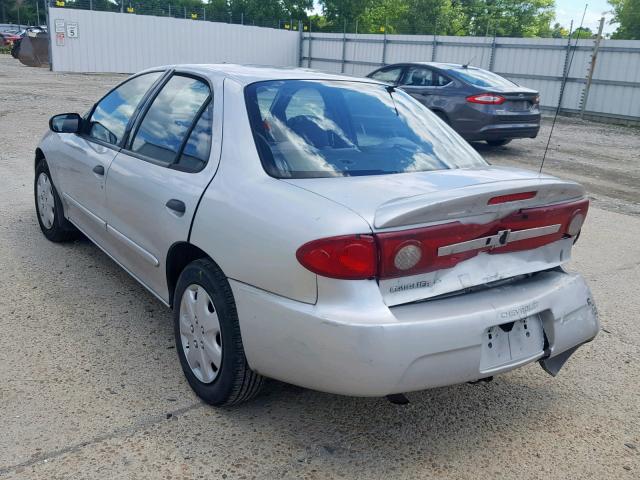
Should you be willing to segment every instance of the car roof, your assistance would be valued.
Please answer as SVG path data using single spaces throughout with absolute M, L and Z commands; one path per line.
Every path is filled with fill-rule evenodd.
M 451 63 L 437 62 L 401 62 L 394 64 L 387 65 L 379 68 L 385 68 L 399 66 L 410 66 L 414 65 L 421 66 L 427 66 L 432 67 L 446 71 L 449 70 L 460 69 L 465 68 L 477 70 L 481 70 L 481 68 L 470 65 L 466 67 L 462 64 Z
M 162 69 L 172 68 L 182 72 L 190 72 L 210 77 L 223 77 L 232 79 L 241 84 L 246 85 L 260 81 L 277 80 L 326 80 L 374 83 L 381 83 L 371 79 L 345 75 L 325 73 L 309 69 L 256 65 L 244 65 L 223 63 L 221 64 L 189 64 L 169 65 L 161 67 Z M 157 70 L 157 67 L 148 70 Z

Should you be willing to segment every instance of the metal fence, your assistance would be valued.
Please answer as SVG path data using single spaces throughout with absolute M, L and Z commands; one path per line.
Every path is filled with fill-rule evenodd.
M 626 123 L 640 123 L 640 41 L 616 40 L 600 40 L 599 47 L 594 39 L 577 40 L 563 39 L 475 37 L 461 37 L 426 35 L 406 35 L 331 33 L 301 33 L 302 43 L 300 65 L 319 70 L 362 76 L 381 66 L 394 63 L 418 61 L 431 61 L 457 63 L 469 63 L 493 71 L 523 85 L 540 91 L 542 108 L 556 108 L 564 76 L 567 80 L 562 103 L 562 111 L 568 113 L 582 113 L 588 117 L 601 117 Z
M 557 104 L 564 77 L 566 81 L 561 111 L 629 123 L 640 123 L 640 41 L 618 40 L 583 40 L 540 38 L 470 37 L 430 35 L 404 35 L 384 33 L 378 34 L 326 33 L 308 32 L 311 27 L 293 19 L 267 22 L 271 28 L 247 26 L 253 22 L 247 18 L 215 19 L 203 5 L 202 15 L 186 11 L 170 10 L 170 2 L 153 15 L 132 3 L 132 12 L 126 13 L 127 5 L 110 4 L 110 8 L 124 11 L 108 12 L 84 9 L 90 0 L 79 0 L 62 8 L 49 8 L 52 68 L 59 71 L 130 73 L 152 65 L 179 63 L 227 62 L 298 66 L 362 76 L 382 65 L 412 61 L 434 61 L 471 64 L 494 71 L 518 83 L 540 91 L 543 108 L 554 108 Z M 68 36 L 68 26 L 76 24 L 77 36 Z M 67 24 L 61 31 L 55 20 Z

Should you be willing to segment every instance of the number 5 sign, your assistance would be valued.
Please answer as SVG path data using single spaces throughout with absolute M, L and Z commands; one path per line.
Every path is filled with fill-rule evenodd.
M 67 22 L 66 25 L 66 29 L 67 37 L 70 38 L 78 38 L 79 33 L 78 30 L 78 23 L 76 22 Z

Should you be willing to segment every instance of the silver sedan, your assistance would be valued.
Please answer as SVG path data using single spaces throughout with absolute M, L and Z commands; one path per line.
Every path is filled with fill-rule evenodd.
M 35 154 L 35 203 L 40 226 L 47 239 L 64 242 L 82 232 L 174 312 L 176 350 L 187 380 L 198 395 L 212 405 L 233 405 L 255 396 L 266 376 L 317 390 L 357 396 L 383 396 L 486 378 L 537 361 L 554 376 L 578 346 L 593 339 L 599 330 L 596 311 L 588 286 L 579 274 L 563 271 L 587 214 L 588 201 L 581 185 L 523 170 L 492 167 L 442 121 L 408 94 L 377 82 L 302 70 L 218 65 L 182 65 L 145 70 L 112 89 L 83 116 L 74 113 L 55 115 Z

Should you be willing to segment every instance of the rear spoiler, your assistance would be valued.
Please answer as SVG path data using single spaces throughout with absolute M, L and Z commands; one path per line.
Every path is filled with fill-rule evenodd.
M 429 223 L 438 223 L 456 220 L 464 222 L 465 218 L 474 217 L 474 223 L 478 221 L 477 217 L 482 217 L 481 223 L 487 223 L 521 209 L 567 202 L 584 198 L 586 194 L 583 186 L 578 183 L 551 178 L 533 178 L 491 182 L 426 194 L 392 200 L 381 205 L 375 212 L 374 227 L 380 229 Z M 508 197 L 518 198 L 518 194 L 529 194 L 535 191 L 535 195 L 521 195 L 524 199 L 509 200 Z M 489 202 L 497 197 L 506 197 L 504 201 Z

